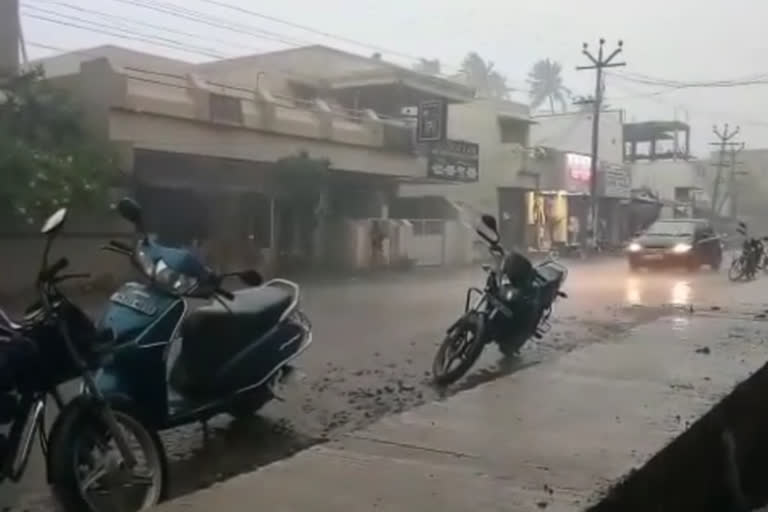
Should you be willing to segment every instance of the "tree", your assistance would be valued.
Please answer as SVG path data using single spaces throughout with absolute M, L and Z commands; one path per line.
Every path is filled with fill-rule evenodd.
M 544 102 L 548 102 L 550 111 L 553 115 L 555 112 L 555 102 L 559 104 L 564 113 L 567 109 L 567 98 L 571 96 L 571 91 L 563 85 L 562 68 L 560 64 L 547 58 L 537 61 L 533 66 L 529 72 L 527 82 L 530 87 L 531 108 L 535 109 L 541 106 Z
M 486 61 L 475 52 L 469 52 L 462 63 L 461 72 L 465 74 L 469 85 L 476 88 L 476 95 L 479 97 L 484 97 L 506 99 L 512 89 L 508 87 L 506 77 L 494 69 L 494 63 L 490 61 Z
M 441 64 L 439 59 L 430 59 L 420 58 L 419 62 L 413 65 L 413 70 L 423 73 L 433 75 L 439 75 L 441 72 Z
M 286 202 L 294 212 L 299 232 L 300 243 L 304 245 L 302 253 L 310 257 L 314 254 L 314 248 L 313 239 L 315 231 L 327 215 L 326 206 L 327 190 L 330 173 L 330 162 L 325 159 L 311 159 L 306 151 L 301 151 L 298 155 L 281 158 L 276 163 L 276 174 L 284 194 Z
M 58 208 L 67 205 L 84 208 L 101 202 L 116 166 L 116 160 L 109 150 L 87 133 L 81 113 L 67 94 L 55 88 L 45 79 L 40 68 L 7 79 L 0 84 L 0 214 L 3 218 L 34 224 Z

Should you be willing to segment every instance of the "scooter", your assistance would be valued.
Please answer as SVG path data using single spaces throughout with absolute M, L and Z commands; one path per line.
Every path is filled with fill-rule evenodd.
M 134 225 L 139 236 L 135 248 L 113 240 L 104 249 L 128 256 L 146 279 L 145 283 L 127 282 L 110 297 L 110 304 L 99 323 L 100 330 L 112 330 L 117 346 L 113 358 L 96 374 L 96 383 L 101 393 L 139 412 L 144 422 L 159 431 L 198 421 L 204 423 L 217 414 L 228 413 L 236 417 L 251 415 L 273 399 L 280 399 L 278 388 L 294 373 L 291 364 L 312 342 L 311 324 L 299 307 L 300 290 L 298 284 L 282 279 L 274 279 L 264 283 L 259 273 L 252 270 L 219 275 L 205 265 L 189 250 L 163 246 L 145 232 L 140 205 L 131 199 L 122 199 L 118 204 L 119 214 Z M 221 286 L 227 277 L 239 277 L 247 288 L 231 292 Z M 187 299 L 207 299 L 207 303 L 201 307 L 191 308 Z M 179 354 L 173 361 L 169 354 L 179 345 Z

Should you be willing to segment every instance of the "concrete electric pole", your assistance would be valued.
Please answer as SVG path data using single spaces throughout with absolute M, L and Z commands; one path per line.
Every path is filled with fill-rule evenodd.
M 0 0 L 0 77 L 12 76 L 18 73 L 20 61 L 19 60 L 21 32 L 20 27 L 19 0 Z
M 738 146 L 743 144 L 731 140 L 741 131 L 738 125 L 732 132 L 728 126 L 727 122 L 721 132 L 717 126 L 713 126 L 713 132 L 719 141 L 709 143 L 713 145 L 720 147 L 718 162 L 714 164 L 717 169 L 713 187 L 711 203 L 712 212 L 713 216 L 718 216 L 722 205 L 718 200 L 720 195 L 720 184 L 722 180 L 723 169 L 730 166 L 726 161 L 726 148 Z M 731 183 L 733 180 L 733 176 L 734 169 L 731 167 Z M 735 153 L 733 153 L 733 160 L 735 166 Z
M 596 70 L 595 92 L 594 98 L 592 128 L 590 182 L 590 193 L 591 205 L 590 205 L 592 241 L 596 246 L 598 232 L 598 213 L 597 180 L 599 140 L 599 119 L 602 106 L 604 85 L 603 69 L 607 68 L 625 66 L 626 62 L 613 62 L 614 58 L 622 52 L 623 42 L 619 40 L 617 48 L 606 57 L 604 49 L 605 40 L 600 38 L 597 58 L 589 51 L 587 42 L 583 44 L 582 53 L 591 61 L 591 65 L 577 67 L 576 70 Z

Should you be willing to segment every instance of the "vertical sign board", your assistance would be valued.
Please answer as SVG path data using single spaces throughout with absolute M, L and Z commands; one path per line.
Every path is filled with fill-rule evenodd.
M 444 141 L 446 134 L 447 109 L 444 100 L 427 100 L 421 102 L 418 107 L 417 126 L 417 142 L 421 143 L 428 142 L 439 142 Z
M 591 158 L 590 156 L 573 153 L 565 153 L 565 173 L 564 188 L 567 192 L 576 193 L 589 193 L 590 188 L 591 168 Z

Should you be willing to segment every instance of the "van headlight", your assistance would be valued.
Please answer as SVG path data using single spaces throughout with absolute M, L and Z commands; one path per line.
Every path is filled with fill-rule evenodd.
M 177 272 L 170 267 L 160 258 L 155 264 L 151 275 L 154 281 L 174 293 L 182 295 L 191 291 L 198 283 L 198 279 L 188 275 Z
M 673 252 L 677 254 L 680 254 L 685 253 L 691 250 L 692 246 L 690 244 L 684 243 L 677 243 L 673 248 Z

